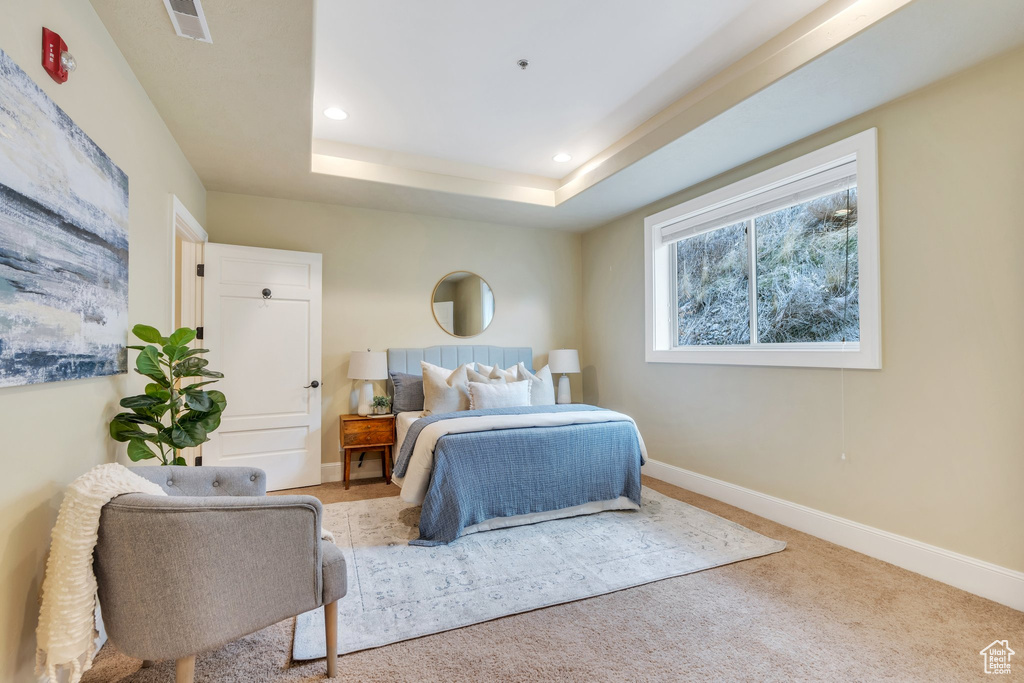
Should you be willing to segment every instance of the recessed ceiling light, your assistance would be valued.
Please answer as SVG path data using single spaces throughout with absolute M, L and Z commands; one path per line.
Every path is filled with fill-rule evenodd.
M 562 152 L 557 154 L 552 157 L 553 161 L 561 163 L 568 162 L 573 158 L 567 153 Z
M 348 118 L 348 114 L 340 108 L 336 107 L 329 107 L 324 110 L 323 114 L 328 118 L 334 120 L 343 120 Z

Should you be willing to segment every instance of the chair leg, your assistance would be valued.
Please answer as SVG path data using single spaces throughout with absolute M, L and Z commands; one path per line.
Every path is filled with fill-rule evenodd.
M 175 683 L 193 683 L 196 658 L 194 654 L 193 656 L 181 658 L 176 661 L 175 671 L 176 671 Z
M 336 601 L 325 605 L 325 632 L 327 656 L 327 674 L 328 678 L 333 678 L 337 675 L 338 614 L 338 603 Z

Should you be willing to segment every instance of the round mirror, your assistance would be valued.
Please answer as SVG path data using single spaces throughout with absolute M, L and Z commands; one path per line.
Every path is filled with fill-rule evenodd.
M 478 275 L 465 271 L 457 271 L 447 275 L 440 280 L 435 287 L 432 296 L 432 309 L 437 324 L 450 335 L 458 337 L 472 337 L 480 334 L 489 326 L 493 318 L 495 305 L 492 291 L 488 283 Z

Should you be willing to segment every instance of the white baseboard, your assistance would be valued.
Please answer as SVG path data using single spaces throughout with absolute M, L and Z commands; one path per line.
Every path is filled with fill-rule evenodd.
M 382 465 L 379 458 L 366 459 L 361 467 L 357 466 L 357 459 L 354 459 L 350 466 L 350 476 L 351 480 L 383 477 Z M 323 483 L 332 482 L 338 482 L 343 480 L 343 472 L 341 463 L 322 463 L 321 468 L 321 479 Z
M 798 530 L 1019 610 L 1024 611 L 1024 573 L 1006 568 L 856 522 L 658 461 L 649 460 L 643 468 L 643 473 L 660 480 L 721 501 Z

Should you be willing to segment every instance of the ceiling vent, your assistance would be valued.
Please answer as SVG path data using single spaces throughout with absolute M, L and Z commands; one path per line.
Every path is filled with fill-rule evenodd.
M 163 0 L 177 35 L 204 42 L 212 43 L 209 30 L 204 13 L 199 0 Z

